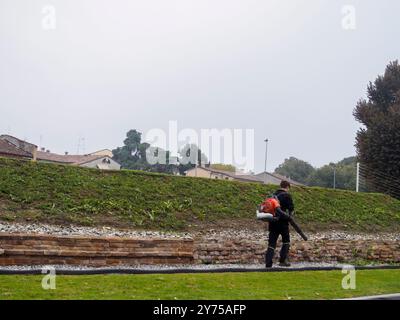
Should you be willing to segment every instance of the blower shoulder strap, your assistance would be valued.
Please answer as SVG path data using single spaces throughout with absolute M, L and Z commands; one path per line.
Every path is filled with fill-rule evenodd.
M 274 197 L 275 198 L 278 200 L 279 200 L 279 197 L 283 195 L 287 195 L 289 193 L 285 191 L 281 191 L 283 192 L 279 192 L 277 195 L 275 192 Z

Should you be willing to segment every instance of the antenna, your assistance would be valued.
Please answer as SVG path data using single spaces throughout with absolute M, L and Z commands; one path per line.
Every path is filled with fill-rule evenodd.
M 81 149 L 84 155 L 85 153 L 85 137 L 83 137 L 79 136 L 78 138 L 77 151 L 77 156 L 78 154 L 79 156 Z
M 85 153 L 85 137 L 82 137 L 82 151 L 84 155 Z
M 81 154 L 79 153 L 80 151 L 80 143 L 81 139 L 79 135 L 78 138 L 77 151 L 77 155 Z

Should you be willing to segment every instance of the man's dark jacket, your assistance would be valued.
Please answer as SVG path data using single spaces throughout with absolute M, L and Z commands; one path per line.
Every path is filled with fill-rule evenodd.
M 274 194 L 278 198 L 282 210 L 290 214 L 294 211 L 294 207 L 293 200 L 290 194 L 284 190 L 282 189 L 278 189 Z M 270 227 L 274 228 L 275 227 L 279 228 L 280 227 L 284 226 L 288 226 L 288 222 L 289 223 L 287 219 L 279 219 L 278 221 L 270 223 Z

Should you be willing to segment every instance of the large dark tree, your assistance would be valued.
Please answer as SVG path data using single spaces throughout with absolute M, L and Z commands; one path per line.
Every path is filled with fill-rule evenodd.
M 160 148 L 152 147 L 147 143 L 141 141 L 141 133 L 136 130 L 131 130 L 127 132 L 126 138 L 124 141 L 124 146 L 116 148 L 113 152 L 114 159 L 120 163 L 124 169 L 129 169 L 140 170 L 173 174 L 177 173 L 177 164 L 170 164 L 169 151 L 166 151 Z M 159 163 L 151 164 L 147 161 L 146 154 L 147 151 L 152 152 L 155 156 L 162 153 L 166 153 L 166 163 Z
M 362 166 L 365 168 L 364 174 L 368 184 L 368 187 L 372 190 L 384 192 L 394 195 L 399 193 L 393 189 L 399 187 L 400 175 L 400 66 L 397 60 L 388 65 L 383 76 L 379 76 L 373 83 L 370 83 L 367 90 L 368 94 L 367 99 L 363 99 L 359 101 L 353 113 L 356 120 L 360 122 L 363 126 L 357 133 L 356 142 L 357 154 Z
M 149 146 L 149 144 L 141 142 L 141 133 L 136 130 L 131 130 L 127 132 L 126 138 L 124 141 L 124 146 L 118 148 L 113 151 L 114 159 L 120 163 L 124 169 L 148 170 L 149 166 L 146 160 L 146 150 Z
M 186 144 L 179 152 L 179 157 L 170 155 L 170 151 L 162 149 L 141 141 L 142 134 L 136 130 L 130 130 L 127 133 L 124 145 L 113 150 L 113 158 L 121 164 L 124 169 L 129 169 L 147 171 L 171 174 L 184 174 L 185 171 L 198 165 L 206 165 L 208 161 L 206 156 L 201 151 L 197 145 L 193 144 Z M 147 154 L 159 157 L 162 161 L 155 163 L 152 161 L 148 161 Z

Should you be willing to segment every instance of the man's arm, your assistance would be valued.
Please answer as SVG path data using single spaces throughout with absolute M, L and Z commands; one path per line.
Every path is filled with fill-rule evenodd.
M 287 207 L 289 211 L 289 212 L 291 215 L 294 211 L 294 205 L 292 197 L 288 192 L 287 197 Z
M 277 220 L 290 220 L 290 214 L 289 214 L 281 209 L 279 206 L 276 210 L 276 216 Z
M 294 210 L 294 205 L 292 197 L 289 193 L 285 192 L 286 193 L 283 193 L 278 197 L 281 204 L 281 208 L 282 206 L 284 209 L 289 211 L 289 213 L 292 213 Z

